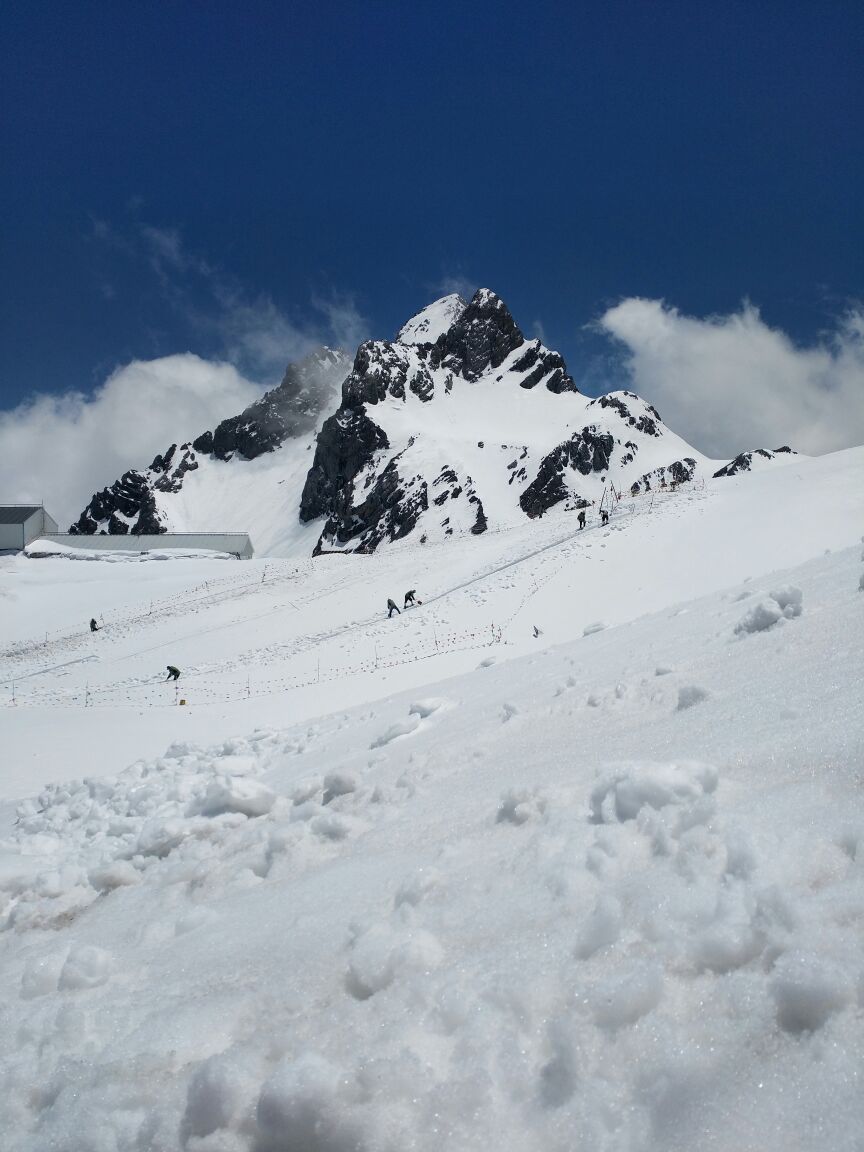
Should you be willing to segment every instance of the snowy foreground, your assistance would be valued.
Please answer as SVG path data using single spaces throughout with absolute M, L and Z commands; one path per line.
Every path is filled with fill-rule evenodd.
M 0 560 L 0 607 L 8 632 L 0 786 L 9 801 L 0 850 L 0 1128 L 3 1152 L 337 1152 L 417 1149 L 608 1150 L 860 1150 L 864 1136 L 864 556 L 864 453 L 857 450 L 671 497 L 575 537 L 566 518 L 548 518 L 529 532 L 373 557 L 241 564 L 200 560 L 104 565 L 63 560 Z M 416 585 L 423 606 L 382 621 L 381 599 Z M 179 651 L 185 706 L 154 675 Z M 104 633 L 85 634 L 94 597 L 104 608 Z

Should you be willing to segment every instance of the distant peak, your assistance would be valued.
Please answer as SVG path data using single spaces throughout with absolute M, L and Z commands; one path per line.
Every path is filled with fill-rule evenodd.
M 395 341 L 404 344 L 419 344 L 434 343 L 458 320 L 468 307 L 468 303 L 459 295 L 454 293 L 445 296 L 433 302 L 412 317 L 400 330 Z

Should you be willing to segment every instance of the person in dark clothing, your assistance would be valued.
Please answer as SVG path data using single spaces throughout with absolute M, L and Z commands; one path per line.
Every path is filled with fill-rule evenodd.
M 89 624 L 91 632 L 97 632 L 99 629 L 96 619 L 92 617 Z
M 176 667 L 169 665 L 167 667 L 168 675 L 165 681 L 170 680 L 177 681 L 180 676 L 180 671 Z
M 406 609 L 409 605 L 413 605 L 417 603 L 415 599 L 416 590 L 410 590 L 405 593 L 404 600 L 404 606 Z
M 581 509 L 577 517 L 578 521 L 580 530 L 584 529 L 586 521 L 586 514 L 584 509 Z
M 398 614 L 400 614 L 400 611 L 397 606 L 395 602 L 389 597 L 387 602 L 388 612 L 388 619 L 391 618 L 394 611 Z
M 605 510 L 601 510 L 601 521 L 602 525 L 607 525 L 609 520 L 609 515 L 608 511 L 604 509 Z

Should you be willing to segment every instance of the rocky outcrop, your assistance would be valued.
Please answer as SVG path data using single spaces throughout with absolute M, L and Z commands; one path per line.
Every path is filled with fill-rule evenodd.
M 164 533 L 168 530 L 160 521 L 153 492 L 147 476 L 139 471 L 129 470 L 112 485 L 93 496 L 87 507 L 76 522 L 70 526 L 69 533 L 79 535 L 107 534 L 112 535 L 138 534 L 143 535 Z
M 591 402 L 591 407 L 596 406 L 602 409 L 614 409 L 624 422 L 639 432 L 652 437 L 661 436 L 659 425 L 663 423 L 656 409 L 634 393 L 624 390 L 602 396 Z M 632 401 L 629 405 L 626 400 Z
M 343 352 L 322 348 L 298 363 L 289 365 L 281 383 L 237 416 L 222 421 L 213 432 L 206 432 L 192 443 L 193 450 L 202 454 L 211 454 L 218 459 L 227 460 L 238 454 L 248 461 L 276 449 L 287 439 L 313 430 L 322 410 L 331 402 L 334 390 L 347 374 L 348 362 Z
M 671 485 L 677 485 L 692 480 L 697 466 L 696 458 L 686 457 L 668 465 L 660 467 L 642 475 L 639 479 L 633 482 L 630 487 L 631 495 L 636 495 L 657 489 L 665 488 Z
M 361 553 L 372 553 L 382 542 L 399 540 L 409 534 L 416 526 L 420 516 L 428 507 L 428 495 L 426 483 L 419 477 L 402 477 L 399 467 L 399 455 L 390 459 L 380 474 L 369 477 L 370 487 L 360 502 L 338 501 L 313 552 L 317 555 L 332 550 L 346 550 L 346 545 L 353 545 L 349 550 Z
M 760 457 L 767 461 L 772 461 L 779 455 L 787 454 L 792 455 L 796 454 L 789 446 L 783 446 L 772 450 L 758 449 L 753 451 L 741 453 L 723 467 L 713 474 L 714 478 L 730 477 L 743 472 L 748 472 L 752 470 L 754 457 Z
M 585 477 L 592 473 L 604 473 L 608 471 L 615 441 L 611 433 L 600 433 L 595 426 L 587 426 L 569 440 L 558 446 L 542 460 L 535 478 L 522 493 L 519 502 L 524 512 L 532 519 L 541 516 L 549 509 L 567 499 L 572 494 L 566 480 L 567 473 L 575 471 Z M 576 495 L 574 499 L 574 506 L 586 506 L 589 501 Z
M 302 492 L 299 514 L 303 522 L 323 517 L 327 518 L 331 533 L 336 532 L 342 522 L 349 523 L 352 518 L 351 506 L 355 477 L 373 461 L 376 451 L 390 447 L 386 435 L 366 414 L 362 406 L 342 408 L 325 422 L 318 436 L 315 455 Z M 375 506 L 369 507 L 364 496 L 364 505 L 368 514 L 375 514 Z

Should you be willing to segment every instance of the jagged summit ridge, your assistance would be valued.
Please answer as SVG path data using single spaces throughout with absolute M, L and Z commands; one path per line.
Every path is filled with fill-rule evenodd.
M 409 536 L 421 543 L 469 534 L 599 502 L 610 489 L 637 494 L 701 476 L 726 475 L 789 460 L 789 451 L 745 453 L 721 469 L 668 429 L 655 408 L 630 391 L 618 391 L 593 399 L 581 395 L 561 355 L 537 339 L 527 340 L 502 298 L 483 287 L 468 301 L 456 294 L 445 295 L 414 315 L 392 340 L 364 340 L 351 361 L 345 353 L 326 348 L 288 369 L 282 382 L 241 413 L 188 442 L 173 444 L 142 471 L 132 470 L 91 499 L 72 531 L 120 534 L 204 530 L 222 526 L 249 531 L 259 552 L 277 554 L 341 551 L 369 552 Z

